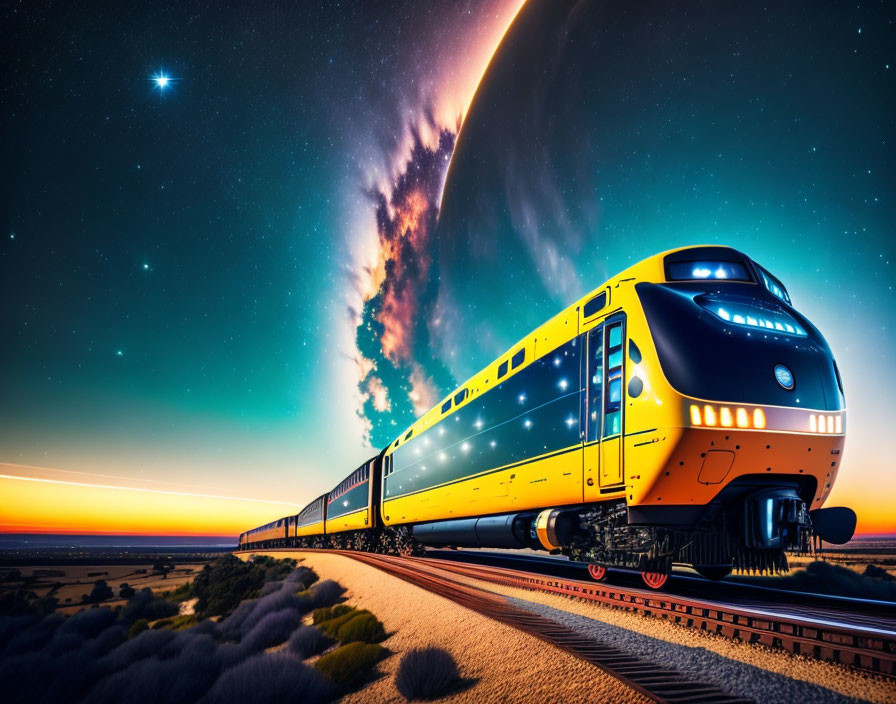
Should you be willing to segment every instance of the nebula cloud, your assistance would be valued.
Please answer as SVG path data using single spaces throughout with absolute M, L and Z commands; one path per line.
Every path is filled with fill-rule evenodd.
M 445 175 L 455 142 L 456 130 L 437 127 L 430 116 L 424 127 L 438 135 L 431 146 L 421 138 L 420 129 L 412 129 L 412 148 L 402 170 L 388 187 L 369 192 L 374 207 L 377 238 L 377 261 L 369 273 L 370 285 L 365 297 L 356 334 L 363 405 L 361 414 L 370 424 L 368 441 L 375 447 L 382 447 L 392 440 L 403 424 L 429 409 L 455 382 L 443 363 L 434 356 L 429 323 L 438 297 L 438 245 L 434 234 Z

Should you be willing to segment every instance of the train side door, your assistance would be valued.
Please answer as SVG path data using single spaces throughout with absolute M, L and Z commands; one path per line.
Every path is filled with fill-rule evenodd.
M 583 457 L 584 481 L 583 501 L 587 502 L 599 500 L 600 494 L 599 490 L 601 471 L 601 450 L 600 446 L 604 371 L 603 365 L 604 333 L 602 324 L 587 332 L 587 342 L 584 346 L 585 362 L 583 366 L 585 377 L 583 385 L 585 391 L 581 416 L 584 445 Z
M 604 323 L 603 348 L 604 352 L 603 379 L 602 423 L 600 449 L 600 484 L 602 488 L 621 484 L 623 480 L 623 456 L 622 451 L 623 405 L 624 319 L 616 319 Z

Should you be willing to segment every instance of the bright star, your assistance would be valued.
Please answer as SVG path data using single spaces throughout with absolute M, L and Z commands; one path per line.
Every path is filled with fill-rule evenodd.
M 178 79 L 173 78 L 160 69 L 159 73 L 155 74 L 150 78 L 161 93 L 164 93 L 166 89 L 170 88 L 175 80 Z

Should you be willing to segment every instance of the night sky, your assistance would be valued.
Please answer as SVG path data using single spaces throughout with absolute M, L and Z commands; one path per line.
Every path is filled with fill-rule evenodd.
M 121 7 L 65 3 L 7 5 L 2 11 L 6 40 L 2 85 L 3 165 L 1 260 L 4 304 L 0 353 L 0 461 L 7 476 L 162 488 L 302 503 L 330 488 L 439 398 L 540 323 L 623 267 L 663 249 L 697 243 L 724 243 L 740 248 L 785 281 L 796 306 L 825 333 L 842 370 L 850 415 L 846 455 L 833 503 L 854 504 L 866 531 L 896 530 L 885 508 L 896 487 L 885 438 L 894 415 L 894 182 L 893 5 L 793 3 L 778 9 L 726 4 L 528 2 L 491 60 L 520 3 L 444 2 L 421 3 L 164 4 Z M 163 89 L 152 78 L 163 73 L 172 78 Z

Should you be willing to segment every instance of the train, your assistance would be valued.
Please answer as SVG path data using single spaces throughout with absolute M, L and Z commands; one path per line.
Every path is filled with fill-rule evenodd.
M 842 545 L 853 537 L 857 518 L 852 508 L 824 507 L 842 462 L 846 428 L 846 404 L 840 372 L 824 336 L 793 305 L 785 284 L 754 260 L 730 246 L 699 245 L 658 253 L 619 273 L 531 332 L 423 415 L 337 485 L 296 514 L 240 534 L 239 549 L 332 548 L 414 555 L 431 548 L 492 548 L 541 550 L 586 563 L 592 579 L 606 579 L 607 568 L 636 569 L 650 588 L 661 589 L 674 565 L 688 565 L 708 579 L 720 580 L 733 571 L 767 575 L 788 570 L 787 554 L 816 552 L 821 541 Z

